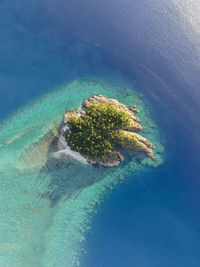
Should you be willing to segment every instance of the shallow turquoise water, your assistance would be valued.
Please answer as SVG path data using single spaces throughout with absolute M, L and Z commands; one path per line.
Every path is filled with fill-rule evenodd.
M 19 110 L 3 123 L 0 132 L 0 177 L 1 191 L 0 200 L 2 204 L 0 208 L 1 221 L 0 266 L 9 267 L 13 266 L 20 267 L 50 266 L 71 267 L 80 265 L 82 257 L 86 252 L 84 242 L 86 234 L 90 228 L 92 218 L 96 211 L 96 205 L 100 204 L 102 200 L 113 188 L 117 184 L 125 179 L 136 171 L 148 165 L 155 166 L 162 164 L 162 159 L 160 155 L 163 151 L 159 129 L 151 118 L 151 114 L 148 110 L 148 104 L 142 101 L 142 96 L 133 92 L 129 85 L 89 78 L 82 80 L 75 80 L 65 86 L 50 93 Z M 141 154 L 128 153 L 126 162 L 120 167 L 111 169 L 103 168 L 95 168 L 91 165 L 78 162 L 69 157 L 62 159 L 54 159 L 48 151 L 48 146 L 51 140 L 51 131 L 56 131 L 65 110 L 79 107 L 84 98 L 88 97 L 93 93 L 99 93 L 116 98 L 127 105 L 136 104 L 137 108 L 141 111 L 139 115 L 145 128 L 144 133 L 156 146 L 157 162 L 146 159 Z
M 0 132 L 0 195 L 1 199 L 0 242 L 0 266 L 69 266 L 77 265 L 89 267 L 161 267 L 199 267 L 200 257 L 200 182 L 199 177 L 200 169 L 199 158 L 200 144 L 199 140 L 200 124 L 199 116 L 200 110 L 200 76 L 199 1 L 195 0 L 133 0 L 84 0 L 29 0 L 0 0 L 0 120 L 7 118 Z M 46 162 L 47 151 L 51 136 L 49 129 L 54 129 L 59 122 L 66 107 L 79 105 L 82 99 L 91 92 L 84 90 L 87 85 L 76 82 L 76 86 L 65 86 L 69 81 L 88 76 L 87 83 L 95 77 L 116 81 L 117 85 L 108 85 L 108 91 L 115 97 L 121 87 L 124 102 L 126 88 L 131 88 L 135 92 L 133 85 L 148 99 L 149 103 L 139 96 L 136 104 L 142 108 L 141 98 L 145 104 L 145 111 L 150 111 L 150 121 L 145 119 L 148 114 L 139 113 L 148 129 L 144 134 L 153 142 L 166 138 L 165 152 L 166 158 L 163 165 L 158 168 L 150 168 L 145 165 L 136 173 L 136 167 L 142 167 L 131 160 L 131 155 L 122 167 L 109 174 L 101 169 L 93 169 L 69 159 L 62 160 L 58 162 L 49 157 Z M 162 134 L 157 133 L 157 127 L 152 128 L 156 120 L 159 115 L 159 128 L 162 127 Z M 99 207 L 91 199 L 107 200 Z M 125 180 L 111 191 L 113 178 L 115 184 Z M 125 84 L 128 76 L 132 86 Z M 37 103 L 29 103 L 38 97 Z M 94 211 L 100 211 L 98 215 L 94 216 Z M 54 91 L 63 86 L 66 89 Z M 9 119 L 10 112 L 15 114 Z M 84 89 L 77 93 L 79 87 Z M 160 151 L 163 149 L 156 144 Z M 83 252 L 87 246 L 87 253 Z M 152 106 L 156 113 L 151 111 Z

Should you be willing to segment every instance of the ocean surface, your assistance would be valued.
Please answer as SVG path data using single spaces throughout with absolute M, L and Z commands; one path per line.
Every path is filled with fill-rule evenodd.
M 76 267 L 200 267 L 200 116 L 200 3 L 196 0 L 122 0 L 84 0 L 46 0 L 0 0 L 0 7 L 0 202 L 0 267 Z M 54 157 L 47 149 L 66 109 L 78 107 L 84 98 L 88 97 L 93 93 L 100 93 L 116 98 L 127 105 L 136 104 L 140 111 L 139 115 L 145 127 L 144 135 L 152 141 L 156 148 L 157 163 L 131 153 L 127 154 L 126 161 L 121 167 L 114 169 L 94 168 L 90 165 L 76 161 L 70 157 Z

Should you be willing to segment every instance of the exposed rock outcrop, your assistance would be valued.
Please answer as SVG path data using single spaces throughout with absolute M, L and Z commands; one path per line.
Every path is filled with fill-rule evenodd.
M 153 153 L 153 151 L 154 147 L 152 143 L 145 138 L 138 134 L 134 132 L 123 130 L 121 131 L 120 131 L 119 135 L 116 141 L 119 146 L 123 149 L 128 150 L 133 150 L 138 152 L 142 152 L 146 154 L 149 157 L 155 160 L 156 159 Z

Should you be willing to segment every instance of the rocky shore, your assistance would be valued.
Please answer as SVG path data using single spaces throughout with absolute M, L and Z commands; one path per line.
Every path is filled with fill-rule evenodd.
M 82 155 L 87 161 L 95 166 L 100 166 L 98 165 L 109 167 L 119 166 L 124 160 L 123 150 L 130 150 L 144 153 L 148 157 L 152 158 L 154 160 L 156 159 L 153 153 L 154 146 L 151 142 L 136 132 L 143 130 L 144 127 L 140 124 L 140 119 L 135 115 L 139 112 L 134 105 L 129 107 L 115 100 L 99 94 L 94 94 L 86 100 L 83 101 L 81 108 L 73 111 L 66 110 L 59 128 L 59 135 L 64 137 L 70 129 L 68 123 L 71 116 L 75 116 L 78 118 L 80 118 L 87 115 L 88 108 L 93 104 L 110 104 L 119 110 L 125 112 L 130 116 L 131 120 L 131 124 L 124 128 L 119 130 L 118 133 L 112 141 L 113 148 L 111 152 L 103 158 L 92 158 L 87 155 Z

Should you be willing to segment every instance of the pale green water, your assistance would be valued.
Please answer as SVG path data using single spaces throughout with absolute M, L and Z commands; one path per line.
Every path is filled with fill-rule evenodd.
M 82 254 L 86 253 L 84 249 L 85 235 L 90 226 L 90 220 L 95 212 L 95 206 L 100 203 L 104 195 L 110 191 L 118 182 L 123 180 L 131 173 L 139 169 L 144 165 L 158 165 L 162 163 L 161 154 L 163 149 L 160 143 L 160 136 L 157 128 L 141 99 L 128 90 L 124 90 L 127 86 L 117 86 L 111 83 L 100 80 L 88 80 L 80 81 L 76 80 L 66 86 L 47 95 L 36 102 L 21 109 L 3 124 L 0 130 L 0 186 L 1 192 L 0 197 L 1 205 L 0 210 L 1 217 L 0 226 L 0 267 L 40 267 L 44 266 L 69 267 L 79 266 Z M 155 144 L 157 161 L 153 162 L 149 159 L 145 159 L 139 154 L 136 158 L 134 153 L 129 153 L 129 160 L 119 168 L 108 169 L 104 168 L 95 168 L 90 165 L 77 162 L 69 158 L 58 160 L 47 158 L 47 151 L 50 138 L 47 134 L 58 125 L 65 110 L 79 107 L 84 98 L 88 97 L 93 93 L 99 93 L 116 98 L 127 105 L 136 104 L 140 112 L 140 117 L 145 128 L 144 135 Z

